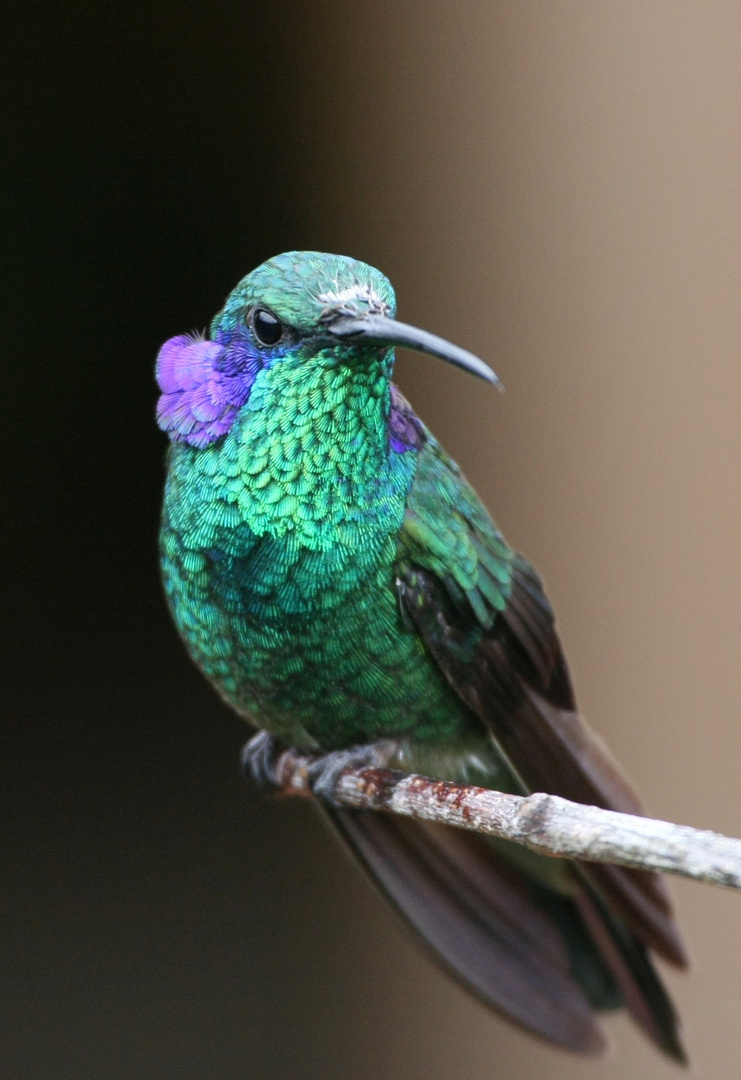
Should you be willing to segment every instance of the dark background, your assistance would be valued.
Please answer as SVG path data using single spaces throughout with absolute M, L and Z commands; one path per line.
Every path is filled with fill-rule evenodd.
M 443 366 L 405 355 L 398 364 L 401 385 L 480 489 L 510 539 L 541 568 L 554 599 L 584 709 L 632 772 L 655 815 L 740 834 L 741 531 L 739 403 L 741 399 L 741 16 L 735 2 L 614 2 L 230 3 L 203 4 L 25 3 L 0 28 L 6 156 L 3 408 L 3 674 L 0 875 L 0 1074 L 8 1080 L 443 1078 L 620 1077 L 675 1075 L 622 1019 L 610 1022 L 619 1050 L 603 1063 L 574 1061 L 504 1026 L 429 965 L 306 806 L 258 797 L 238 778 L 237 753 L 246 733 L 189 665 L 166 614 L 157 577 L 156 539 L 165 441 L 154 425 L 153 357 L 166 337 L 206 325 L 238 279 L 264 258 L 291 247 L 341 251 L 377 264 L 396 284 L 401 316 L 479 351 L 502 375 L 509 393 L 502 399 Z M 741 926 L 737 896 L 682 882 L 675 888 L 696 966 L 690 977 L 668 976 L 683 1012 L 698 1076 L 736 1078 L 741 1047 Z

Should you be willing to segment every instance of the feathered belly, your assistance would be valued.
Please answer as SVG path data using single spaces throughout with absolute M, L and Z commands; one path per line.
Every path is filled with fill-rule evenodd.
M 163 534 L 163 575 L 174 618 L 193 658 L 223 696 L 246 720 L 299 748 L 331 749 L 385 737 L 408 737 L 425 742 L 453 742 L 471 727 L 471 715 L 430 659 L 417 636 L 402 622 L 393 579 L 393 547 L 386 544 L 368 566 L 337 552 L 277 552 L 273 543 L 258 543 L 246 554 L 230 558 L 222 554 L 182 552 L 176 539 Z

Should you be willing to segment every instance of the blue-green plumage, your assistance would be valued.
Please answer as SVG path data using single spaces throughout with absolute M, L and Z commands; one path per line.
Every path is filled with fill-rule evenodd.
M 550 608 L 533 569 L 509 549 L 472 489 L 390 382 L 395 343 L 443 357 L 495 381 L 481 361 L 439 339 L 395 321 L 393 290 L 379 271 L 345 257 L 293 252 L 269 261 L 240 282 L 212 323 L 208 340 L 182 336 L 165 343 L 158 359 L 159 423 L 171 436 L 161 538 L 163 575 L 174 619 L 192 656 L 225 699 L 250 723 L 285 744 L 326 754 L 375 743 L 384 761 L 453 780 L 471 780 L 513 790 L 549 790 L 575 799 L 635 812 L 639 803 L 603 748 L 578 717 Z M 666 1052 L 681 1058 L 674 1013 L 647 957 L 644 942 L 678 964 L 684 960 L 666 897 L 654 878 L 611 868 L 585 870 L 452 833 L 333 810 L 336 823 L 378 881 L 459 977 L 518 1022 L 574 1050 L 593 1051 L 602 1043 L 591 1010 L 623 1004 Z

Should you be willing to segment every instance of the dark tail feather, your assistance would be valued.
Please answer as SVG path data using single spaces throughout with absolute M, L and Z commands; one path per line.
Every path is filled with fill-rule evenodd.
M 575 898 L 583 919 L 615 977 L 627 1010 L 636 1023 L 661 1050 L 680 1064 L 688 1065 L 688 1058 L 679 1038 L 679 1020 L 678 1015 L 651 961 L 645 946 L 613 916 L 602 901 L 588 889 Z
M 576 902 L 530 880 L 482 837 L 446 827 L 377 813 L 325 808 L 334 825 L 379 886 L 452 973 L 485 1002 L 524 1028 L 572 1051 L 593 1055 L 605 1050 L 605 1039 L 594 1012 L 625 1004 L 638 1024 L 659 1047 L 676 1060 L 686 1060 L 678 1040 L 676 1015 L 644 949 L 585 886 Z
M 529 691 L 505 722 L 501 718 L 498 731 L 504 752 L 522 769 L 529 790 L 556 793 L 574 801 L 627 813 L 642 814 L 642 808 L 603 743 L 586 725 L 577 713 L 556 708 L 534 692 Z M 592 864 L 584 871 L 598 890 L 638 937 L 665 959 L 679 967 L 687 967 L 687 956 L 672 914 L 669 894 L 664 881 L 656 874 L 604 864 Z
M 486 1002 L 522 1026 L 572 1051 L 595 1055 L 605 1049 L 605 1038 L 594 1016 L 587 995 L 570 974 L 568 952 L 552 920 L 535 899 L 524 876 L 472 834 L 388 815 L 329 809 L 333 823 L 377 883 L 452 973 Z

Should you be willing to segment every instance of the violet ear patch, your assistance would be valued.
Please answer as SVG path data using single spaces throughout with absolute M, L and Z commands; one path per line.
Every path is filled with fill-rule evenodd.
M 254 380 L 262 364 L 259 358 L 250 353 L 241 342 L 235 341 L 225 344 L 183 334 L 170 339 L 161 347 L 156 364 L 157 381 L 162 393 L 157 404 L 157 421 L 161 429 L 169 434 L 171 439 L 198 447 L 206 446 L 228 432 L 240 407 L 247 401 Z

